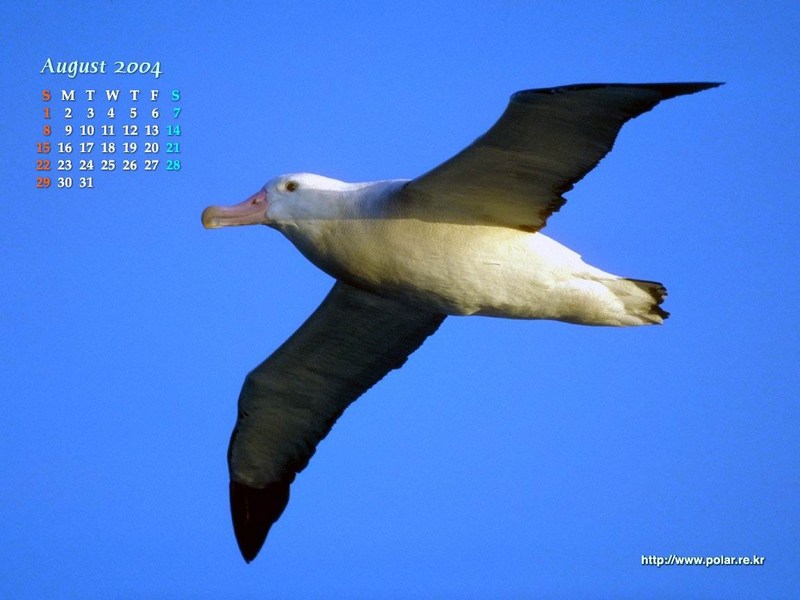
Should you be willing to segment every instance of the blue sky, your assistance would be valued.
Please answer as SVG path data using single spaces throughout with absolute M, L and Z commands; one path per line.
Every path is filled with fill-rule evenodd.
M 0 370 L 5 408 L 0 440 L 0 595 L 7 598 L 430 597 L 791 598 L 798 594 L 799 469 L 797 205 L 800 122 L 796 4 L 528 2 L 277 3 L 45 3 L 8 13 L 3 23 L 3 230 L 0 236 Z M 666 102 L 625 127 L 612 154 L 574 189 L 545 231 L 604 270 L 666 283 L 671 318 L 664 326 L 623 330 L 480 318 L 451 318 L 411 359 L 350 408 L 293 486 L 291 502 L 255 562 L 246 566 L 237 551 L 229 519 L 225 454 L 242 378 L 310 315 L 332 284 L 276 232 L 261 227 L 205 232 L 198 216 L 207 204 L 240 202 L 277 173 L 304 170 L 353 181 L 417 176 L 462 148 L 495 122 L 513 91 L 583 81 L 727 81 L 722 88 Z M 42 89 L 180 89 L 181 171 L 166 173 L 163 130 L 158 171 L 95 173 L 95 189 L 69 189 L 35 189 L 36 142 L 42 141 Z M 161 61 L 163 76 L 88 74 L 74 78 L 39 73 L 47 60 Z M 761 567 L 654 567 L 641 565 L 642 554 L 766 556 Z

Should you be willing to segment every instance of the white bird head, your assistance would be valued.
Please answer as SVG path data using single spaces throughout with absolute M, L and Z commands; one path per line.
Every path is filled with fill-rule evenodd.
M 231 206 L 210 206 L 202 212 L 202 221 L 205 228 L 210 229 L 229 226 L 263 224 L 278 228 L 298 221 L 335 219 L 342 216 L 341 211 L 347 207 L 342 200 L 345 193 L 361 186 L 309 173 L 292 173 L 276 177 L 267 182 L 262 189 L 242 202 Z

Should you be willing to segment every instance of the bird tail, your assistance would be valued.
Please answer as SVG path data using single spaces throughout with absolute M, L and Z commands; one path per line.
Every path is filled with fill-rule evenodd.
M 644 324 L 661 324 L 670 314 L 660 307 L 667 295 L 667 291 L 664 285 L 658 282 L 626 278 L 620 278 L 604 282 L 609 289 L 623 302 L 627 315 L 633 320 L 629 324 L 633 325 Z

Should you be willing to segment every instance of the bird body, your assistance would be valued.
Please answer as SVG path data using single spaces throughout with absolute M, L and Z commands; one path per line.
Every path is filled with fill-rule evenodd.
M 552 319 L 581 324 L 623 326 L 662 322 L 663 314 L 656 308 L 663 297 L 658 284 L 649 287 L 608 273 L 584 263 L 580 255 L 541 233 L 487 224 L 450 222 L 442 211 L 421 219 L 414 207 L 401 200 L 406 180 L 350 184 L 311 174 L 298 173 L 276 177 L 265 186 L 269 200 L 266 215 L 269 224 L 283 233 L 313 264 L 334 278 L 383 296 L 404 300 L 424 310 L 450 315 L 480 315 L 525 319 Z M 308 211 L 308 205 L 324 205 L 328 211 Z M 298 186 L 294 192 L 284 191 L 290 181 Z

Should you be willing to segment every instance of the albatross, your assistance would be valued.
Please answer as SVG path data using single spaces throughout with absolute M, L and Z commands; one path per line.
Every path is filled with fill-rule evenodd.
M 229 207 L 210 206 L 201 213 L 205 228 L 260 224 L 279 230 L 310 261 L 337 281 L 323 302 L 287 341 L 247 375 L 238 399 L 238 416 L 228 450 L 230 504 L 234 531 L 243 559 L 253 561 L 288 502 L 290 485 L 347 407 L 391 370 L 399 368 L 448 315 L 478 315 L 522 319 L 549 319 L 584 325 L 631 326 L 661 324 L 669 315 L 661 306 L 667 291 L 661 283 L 617 276 L 585 263 L 580 255 L 541 233 L 550 215 L 565 205 L 564 195 L 610 151 L 622 124 L 653 108 L 663 100 L 716 87 L 721 83 L 667 83 L 659 84 L 585 84 L 520 91 L 512 95 L 505 111 L 490 129 L 460 153 L 415 179 L 349 183 L 307 172 L 276 176 L 243 202 Z

